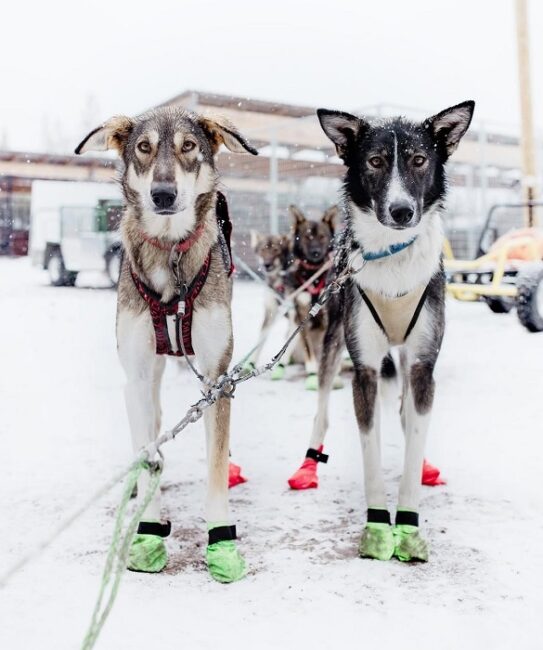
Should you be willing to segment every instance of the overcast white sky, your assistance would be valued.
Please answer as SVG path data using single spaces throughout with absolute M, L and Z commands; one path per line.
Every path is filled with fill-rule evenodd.
M 46 132 L 69 148 L 75 146 L 92 120 L 101 121 L 115 113 L 138 113 L 189 88 L 278 101 L 350 109 L 383 102 L 419 107 L 433 112 L 464 99 L 476 99 L 478 118 L 514 124 L 519 120 L 514 10 L 514 0 L 274 0 L 223 1 L 193 0 L 155 0 L 151 2 L 52 0 L 41 2 L 12 2 L 4 9 L 0 56 L 2 98 L 0 109 L 0 147 L 32 151 L 46 148 Z M 536 125 L 543 130 L 543 1 L 531 0 L 532 76 Z

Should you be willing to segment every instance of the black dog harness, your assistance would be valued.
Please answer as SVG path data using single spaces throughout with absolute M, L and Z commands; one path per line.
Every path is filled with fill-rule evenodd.
M 374 320 L 391 344 L 399 345 L 407 339 L 417 322 L 427 297 L 429 289 L 429 284 L 423 289 L 419 288 L 411 292 L 393 297 L 389 297 L 364 290 L 356 283 L 359 293 L 367 306 Z M 401 252 L 412 245 L 417 239 L 416 235 L 409 240 L 394 244 L 383 250 L 375 252 L 361 251 L 361 256 L 365 263 L 383 259 Z M 377 303 L 383 315 L 388 311 L 400 311 L 409 314 L 415 302 L 416 304 L 412 316 L 405 329 L 401 328 L 405 324 L 402 320 L 397 318 L 397 314 L 391 314 L 388 331 L 379 313 L 373 302 Z M 356 242 L 352 248 L 360 250 L 360 246 Z M 372 293 L 373 301 L 367 293 Z
M 159 295 L 142 281 L 131 267 L 131 275 L 136 288 L 149 307 L 155 334 L 156 354 L 162 355 L 183 356 L 181 341 L 182 336 L 183 347 L 190 356 L 194 354 L 192 343 L 192 320 L 195 301 L 205 284 L 211 263 L 211 249 L 189 287 L 185 284 L 179 284 L 178 293 L 169 302 L 164 303 Z M 217 192 L 216 215 L 219 228 L 219 244 L 229 277 L 234 270 L 231 252 L 231 238 L 232 226 L 225 197 L 222 193 Z M 181 254 L 186 251 L 197 238 L 195 234 L 172 247 Z M 167 316 L 175 316 L 174 324 L 177 350 L 173 349 L 168 330 Z M 146 240 L 154 244 L 151 239 Z

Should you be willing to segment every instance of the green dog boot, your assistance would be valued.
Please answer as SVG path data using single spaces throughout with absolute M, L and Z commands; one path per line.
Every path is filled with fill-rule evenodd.
M 419 561 L 424 562 L 428 562 L 428 548 L 427 543 L 422 537 L 417 526 L 405 524 L 396 524 L 393 529 L 394 543 L 394 556 L 401 561 L 406 562 Z
M 245 375 L 251 372 L 255 369 L 255 363 L 251 361 L 247 361 L 243 364 L 242 369 Z
M 281 380 L 284 378 L 286 370 L 285 369 L 285 365 L 281 363 L 278 363 L 273 369 L 271 373 L 271 380 L 278 381 L 276 380 Z
M 235 542 L 231 540 L 223 540 L 207 546 L 206 557 L 208 568 L 212 577 L 217 581 L 223 583 L 229 583 L 237 581 L 241 579 L 245 576 L 247 571 L 245 562 L 242 556 L 238 550 Z
M 363 558 L 371 558 L 386 561 L 392 558 L 395 548 L 395 543 L 391 524 L 385 523 L 368 522 L 365 527 L 359 545 L 359 555 Z
M 319 390 L 318 389 L 318 378 L 316 373 L 311 373 L 306 377 L 305 386 L 306 390 L 315 391 Z
M 163 570 L 167 563 L 168 557 L 165 543 L 162 537 L 156 535 L 146 534 L 136 534 L 132 543 L 129 553 L 127 568 L 132 571 L 151 573 L 157 573 Z

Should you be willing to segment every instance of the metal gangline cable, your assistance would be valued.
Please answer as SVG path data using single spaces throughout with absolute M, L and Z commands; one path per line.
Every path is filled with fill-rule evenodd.
M 99 593 L 89 628 L 85 636 L 81 650 L 91 650 L 112 608 L 122 576 L 126 568 L 129 549 L 140 519 L 158 487 L 163 466 L 161 447 L 173 439 L 188 426 L 198 421 L 206 410 L 222 398 L 233 398 L 238 385 L 273 369 L 279 362 L 296 336 L 304 329 L 308 322 L 318 314 L 332 296 L 340 291 L 347 280 L 362 268 L 364 261 L 359 269 L 354 269 L 351 262 L 335 279 L 330 281 L 308 313 L 286 339 L 282 346 L 269 362 L 248 371 L 243 368 L 247 355 L 229 371 L 214 381 L 201 375 L 192 362 L 188 364 L 196 376 L 208 388 L 202 391 L 202 397 L 192 405 L 174 427 L 160 435 L 154 442 L 142 448 L 134 460 L 105 483 L 89 499 L 62 522 L 55 531 L 19 560 L 0 577 L 0 588 L 5 587 L 15 574 L 50 547 L 58 537 L 78 520 L 98 501 L 126 477 L 128 477 L 116 514 L 113 534 L 102 576 Z M 132 492 L 142 471 L 148 471 L 151 476 L 147 489 L 140 503 L 135 509 L 127 525 L 123 529 L 123 524 Z M 182 351 L 189 362 L 181 337 L 180 337 Z

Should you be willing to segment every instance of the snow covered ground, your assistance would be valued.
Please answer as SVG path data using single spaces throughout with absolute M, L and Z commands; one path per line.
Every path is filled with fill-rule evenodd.
M 96 647 L 103 649 L 289 650 L 304 647 L 320 650 L 353 647 L 463 649 L 542 649 L 543 573 L 542 404 L 543 335 L 528 334 L 513 314 L 498 317 L 482 304 L 448 304 L 448 329 L 437 372 L 438 388 L 427 457 L 441 468 L 448 486 L 424 489 L 422 521 L 431 545 L 431 561 L 424 566 L 358 559 L 356 549 L 364 518 L 361 456 L 349 388 L 333 392 L 329 441 L 330 464 L 320 467 L 320 489 L 297 494 L 288 490 L 286 480 L 303 458 L 316 399 L 296 376 L 278 383 L 262 377 L 239 387 L 233 410 L 233 459 L 241 464 L 249 482 L 230 491 L 232 511 L 251 572 L 245 580 L 225 587 L 210 580 L 202 560 L 206 541 L 203 513 L 205 469 L 202 425 L 198 423 L 165 449 L 164 514 L 173 522 L 168 569 L 161 575 L 125 574 L 116 604 Z M 24 260 L 0 259 L 0 444 L 2 449 L 0 574 L 131 458 L 122 392 L 123 378 L 116 356 L 114 337 L 115 295 L 110 289 L 49 288 L 45 275 Z M 0 649 L 78 649 L 94 604 L 120 489 L 116 489 L 0 592 Z M 235 331 L 238 356 L 254 342 L 261 313 L 261 288 L 240 281 L 235 288 Z M 190 374 L 172 363 L 168 366 L 164 389 L 164 425 L 173 425 L 199 393 Z M 402 438 L 396 416 L 386 415 L 384 425 L 384 459 L 392 507 L 401 471 Z M 279 323 L 268 351 L 272 350 L 285 332 Z

